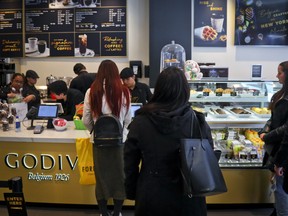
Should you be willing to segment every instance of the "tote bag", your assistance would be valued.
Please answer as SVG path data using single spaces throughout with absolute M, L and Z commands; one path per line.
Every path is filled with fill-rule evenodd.
M 90 143 L 90 138 L 77 138 L 76 141 L 76 150 L 78 157 L 78 165 L 80 176 L 80 178 L 79 183 L 83 185 L 91 185 L 96 184 L 96 182 L 94 170 L 93 151 L 93 147 L 91 141 Z
M 183 186 L 184 194 L 190 197 L 205 196 L 209 196 L 223 193 L 228 191 L 227 190 L 226 184 L 219 166 L 217 157 L 208 140 L 202 137 L 202 133 L 197 117 L 193 111 L 191 122 L 191 138 L 181 139 L 180 148 L 181 168 L 181 172 L 183 180 Z M 192 131 L 195 132 L 198 128 L 201 138 L 197 139 L 192 137 Z M 193 121 L 197 125 L 196 128 L 193 128 Z M 216 153 L 219 155 L 219 152 Z

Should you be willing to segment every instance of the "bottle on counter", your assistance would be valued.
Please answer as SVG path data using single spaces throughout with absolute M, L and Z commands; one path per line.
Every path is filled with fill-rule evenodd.
M 21 123 L 19 119 L 19 116 L 16 116 L 15 125 L 15 132 L 20 132 L 21 130 Z

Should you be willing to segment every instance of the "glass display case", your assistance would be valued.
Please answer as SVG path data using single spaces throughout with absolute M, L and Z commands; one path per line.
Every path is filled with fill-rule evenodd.
M 160 72 L 164 69 L 170 66 L 174 66 L 179 68 L 182 70 L 184 70 L 184 65 L 186 60 L 186 56 L 185 49 L 180 45 L 175 43 L 175 41 L 172 41 L 171 44 L 168 44 L 163 47 L 161 51 L 161 57 L 160 68 Z
M 189 81 L 190 89 L 190 101 L 194 109 L 204 113 L 206 115 L 206 119 L 212 130 L 212 134 L 214 142 L 214 146 L 222 151 L 222 154 L 219 162 L 221 167 L 261 167 L 264 152 L 263 149 L 264 142 L 258 137 L 258 132 L 264 125 L 271 116 L 271 111 L 267 108 L 273 94 L 282 87 L 277 82 L 269 81 L 216 81 L 202 80 L 200 81 Z

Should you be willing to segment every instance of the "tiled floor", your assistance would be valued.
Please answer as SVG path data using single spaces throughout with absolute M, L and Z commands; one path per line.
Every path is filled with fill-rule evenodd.
M 42 207 L 28 206 L 27 209 L 28 216 L 99 216 L 97 209 L 93 209 L 92 207 L 83 208 L 83 207 L 79 208 L 59 207 Z M 251 208 L 252 207 L 246 208 L 232 208 L 222 208 L 221 209 L 209 208 L 208 212 L 208 216 L 269 216 L 272 211 L 272 208 L 265 208 L 261 207 Z M 0 205 L 0 216 L 9 216 L 5 205 Z M 133 216 L 133 210 L 125 208 L 122 213 L 123 216 Z

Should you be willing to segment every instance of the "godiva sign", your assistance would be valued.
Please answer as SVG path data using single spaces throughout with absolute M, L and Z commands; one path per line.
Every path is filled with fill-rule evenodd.
M 63 170 L 63 161 L 64 161 L 68 164 L 72 171 L 73 170 L 74 170 L 78 161 L 78 157 L 77 156 L 72 160 L 70 156 L 68 155 L 65 156 L 66 160 L 63 159 L 63 155 L 59 154 L 57 158 L 50 154 L 40 154 L 37 158 L 37 155 L 30 153 L 26 153 L 22 155 L 22 156 L 17 153 L 8 153 L 5 157 L 5 163 L 9 168 L 16 169 L 20 167 L 22 165 L 24 168 L 29 169 L 33 169 L 37 167 L 38 166 L 40 166 L 42 170 L 50 170 L 54 168 L 56 168 L 60 170 Z
M 70 174 L 66 173 L 58 172 L 64 170 L 64 165 L 66 165 L 70 171 L 74 171 L 77 166 L 78 160 L 77 156 L 71 156 L 67 154 L 65 155 L 60 154 L 56 157 L 50 154 L 42 154 L 38 155 L 31 153 L 26 153 L 22 155 L 14 152 L 10 152 L 12 153 L 7 153 L 4 157 L 5 165 L 10 169 L 24 169 L 29 171 L 27 175 L 27 179 L 33 181 L 70 181 Z M 82 172 L 87 172 L 94 168 L 92 167 L 83 167 Z M 45 172 L 50 170 L 56 171 L 56 173 L 50 174 L 45 174 Z M 41 172 L 33 172 L 35 169 L 39 170 L 40 167 Z

